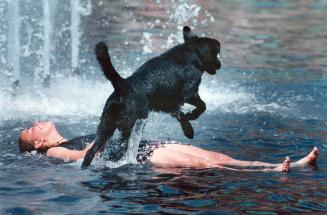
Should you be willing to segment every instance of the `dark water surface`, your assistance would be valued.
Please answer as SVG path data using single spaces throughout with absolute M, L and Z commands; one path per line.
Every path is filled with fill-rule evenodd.
M 57 63 L 52 72 L 54 78 L 50 88 L 43 89 L 26 77 L 17 96 L 13 98 L 1 91 L 0 99 L 0 214 L 117 214 L 121 213 L 218 214 L 327 214 L 327 206 L 327 34 L 326 1 L 301 0 L 297 1 L 236 1 L 195 0 L 191 1 L 156 0 L 118 1 L 92 1 L 92 14 L 81 18 L 82 41 L 81 46 L 81 79 L 67 79 L 65 67 L 68 61 L 58 57 Z M 185 169 L 155 169 L 146 165 L 127 165 L 117 168 L 97 166 L 84 170 L 80 168 L 81 163 L 64 163 L 34 154 L 19 154 L 17 139 L 19 132 L 35 120 L 46 119 L 55 121 L 59 131 L 69 138 L 95 132 L 105 100 L 112 91 L 110 84 L 101 75 L 93 55 L 94 44 L 101 40 L 107 41 L 118 71 L 125 77 L 130 74 L 147 59 L 182 41 L 181 28 L 184 24 L 190 25 L 200 34 L 216 38 L 222 43 L 223 67 L 215 76 L 204 75 L 200 90 L 200 94 L 207 104 L 207 111 L 193 123 L 196 135 L 192 141 L 184 137 L 178 123 L 167 115 L 151 114 L 145 127 L 144 139 L 171 139 L 189 143 L 210 150 L 220 151 L 239 159 L 280 162 L 288 155 L 294 161 L 306 155 L 315 145 L 320 149 L 319 168 L 293 168 L 290 173 L 262 173 L 234 172 L 216 169 L 197 170 Z M 29 65 L 26 59 L 22 58 L 22 67 Z M 27 67 L 25 74 L 34 74 Z M 7 83 L 1 79 L 1 87 Z M 61 46 L 57 40 L 57 51 Z

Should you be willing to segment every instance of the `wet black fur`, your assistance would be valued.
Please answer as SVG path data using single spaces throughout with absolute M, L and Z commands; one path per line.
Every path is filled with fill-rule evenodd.
M 189 138 L 193 138 L 194 131 L 189 121 L 197 119 L 206 109 L 206 105 L 201 99 L 198 94 L 198 90 L 202 75 L 205 71 L 213 75 L 222 66 L 217 56 L 220 51 L 220 44 L 217 40 L 209 38 L 201 38 L 192 33 L 191 29 L 185 25 L 183 30 L 185 43 L 174 47 L 161 55 L 151 59 L 144 64 L 129 77 L 124 79 L 117 73 L 111 62 L 107 46 L 103 41 L 97 44 L 95 50 L 96 56 L 105 75 L 113 84 L 114 90 L 106 102 L 97 131 L 95 142 L 91 149 L 87 152 L 82 165 L 84 167 L 89 166 L 96 152 L 104 148 L 107 141 L 110 140 L 115 130 L 118 129 L 121 133 L 120 141 L 122 145 L 118 152 L 110 152 L 110 160 L 116 160 L 120 159 L 127 149 L 129 138 L 136 120 L 141 119 L 146 119 L 150 111 L 157 111 L 169 113 L 179 121 L 185 135 Z M 180 109 L 184 103 L 188 103 L 196 107 L 195 109 L 185 115 Z

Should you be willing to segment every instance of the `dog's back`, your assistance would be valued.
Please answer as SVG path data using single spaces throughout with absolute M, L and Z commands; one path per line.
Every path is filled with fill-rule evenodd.
M 184 43 L 171 49 L 159 56 L 151 59 L 144 64 L 132 75 L 125 80 L 135 89 L 138 94 L 142 94 L 149 99 L 149 109 L 156 111 L 170 112 L 179 109 L 184 102 L 198 92 L 198 88 L 201 81 L 202 72 L 191 63 L 193 56 Z

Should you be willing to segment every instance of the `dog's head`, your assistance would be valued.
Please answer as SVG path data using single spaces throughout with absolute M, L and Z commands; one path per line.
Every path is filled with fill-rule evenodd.
M 220 55 L 220 42 L 212 38 L 200 37 L 194 34 L 188 26 L 184 26 L 183 30 L 183 34 L 185 43 L 189 49 L 191 49 L 197 59 L 197 63 L 201 70 L 205 71 L 212 75 L 217 73 L 215 71 L 221 68 Z

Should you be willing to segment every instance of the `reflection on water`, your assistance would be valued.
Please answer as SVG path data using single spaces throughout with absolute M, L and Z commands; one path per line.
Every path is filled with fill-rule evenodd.
M 323 1 L 263 1 L 251 0 L 247 1 L 233 0 L 229 1 L 201 0 L 151 0 L 115 1 L 91 1 L 92 11 L 90 15 L 80 17 L 81 42 L 79 48 L 80 77 L 71 75 L 70 41 L 68 24 L 64 20 L 69 18 L 69 0 L 56 5 L 56 18 L 53 54 L 51 58 L 51 85 L 45 90 L 33 76 L 36 63 L 25 55 L 29 36 L 22 39 L 20 62 L 21 85 L 15 98 L 10 96 L 11 91 L 6 71 L 1 67 L 0 88 L 0 181 L 0 214 L 16 214 L 71 213 L 86 214 L 109 213 L 161 213 L 182 214 L 196 212 L 219 212 L 229 214 L 269 214 L 294 213 L 323 214 L 327 212 L 327 171 L 326 167 L 327 115 L 326 15 L 327 3 Z M 200 90 L 200 94 L 207 104 L 207 112 L 194 122 L 195 140 L 185 139 L 177 122 L 167 115 L 151 113 L 144 130 L 143 139 L 172 139 L 193 144 L 208 149 L 223 152 L 240 159 L 281 162 L 287 154 L 294 161 L 304 156 L 316 145 L 320 150 L 319 169 L 306 168 L 294 169 L 288 174 L 272 173 L 243 173 L 217 170 L 155 169 L 146 165 L 127 165 L 113 169 L 96 167 L 86 170 L 80 169 L 81 162 L 64 164 L 37 154 L 18 154 L 17 137 L 22 128 L 29 126 L 35 119 L 52 119 L 66 138 L 95 132 L 104 103 L 112 88 L 99 71 L 93 53 L 94 44 L 102 40 L 108 43 L 114 64 L 125 78 L 145 61 L 182 41 L 181 27 L 185 24 L 192 26 L 197 33 L 219 39 L 222 45 L 223 67 L 215 76 L 204 75 Z M 0 49 L 4 47 L 7 28 L 0 28 Z M 19 8 L 25 13 L 35 7 L 40 9 L 37 1 Z M 0 17 L 7 17 L 5 6 L 7 1 L 0 0 Z M 39 48 L 41 40 L 33 40 L 32 50 Z M 34 17 L 25 17 L 23 28 L 28 30 L 28 21 Z M 38 11 L 34 18 L 41 17 L 42 12 Z M 40 35 L 31 30 L 28 35 Z M 5 57 L 1 56 L 1 65 L 4 65 Z M 80 1 L 86 7 L 87 1 Z M 6 19 L 1 19 L 2 26 Z

